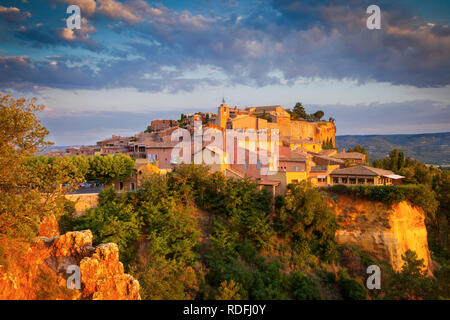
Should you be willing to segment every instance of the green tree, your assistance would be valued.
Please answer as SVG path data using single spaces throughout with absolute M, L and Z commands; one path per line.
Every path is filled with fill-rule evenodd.
M 35 105 L 36 99 L 27 100 L 23 98 L 17 100 L 8 95 L 0 94 L 0 222 L 0 241 L 6 238 L 28 240 L 33 239 L 37 234 L 41 219 L 50 215 L 57 215 L 62 213 L 62 207 L 63 191 L 58 187 L 67 179 L 65 175 L 52 175 L 45 177 L 41 175 L 46 170 L 53 171 L 43 166 L 41 172 L 35 172 L 29 164 L 30 157 L 41 148 L 52 144 L 44 140 L 48 132 L 37 118 L 37 113 L 43 110 L 44 106 Z M 46 193 L 42 193 L 44 186 Z
M 239 292 L 240 288 L 239 284 L 232 280 L 228 281 L 223 281 L 221 284 L 216 297 L 216 300 L 240 300 L 240 296 Z
M 432 299 L 434 295 L 433 291 L 434 287 L 434 282 L 432 278 L 427 276 L 423 259 L 418 259 L 417 255 L 414 251 L 408 250 L 402 255 L 402 259 L 404 262 L 401 270 L 395 273 L 391 276 L 387 285 L 386 294 L 386 299 L 398 299 L 402 300 L 405 299 L 409 300 L 414 299 Z
M 318 110 L 320 111 L 316 111 L 313 115 L 312 113 L 312 118 L 317 121 L 321 120 L 323 118 L 324 114 L 325 113 L 321 110 Z
M 290 289 L 293 294 L 294 298 L 298 300 L 320 300 L 319 281 L 307 276 L 300 272 L 293 272 L 290 277 Z
M 355 280 L 344 277 L 339 280 L 338 285 L 339 283 L 339 288 L 344 299 L 351 300 L 366 300 L 368 296 L 367 290 L 362 284 Z
M 122 154 L 113 155 L 99 156 L 89 157 L 89 166 L 90 168 L 88 177 L 89 179 L 102 181 L 106 185 L 111 185 L 115 181 L 128 179 L 132 175 L 134 168 L 135 164 L 133 159 L 126 155 Z
M 293 108 L 293 109 L 291 112 L 291 119 L 294 120 L 303 120 L 308 118 L 308 116 L 304 108 L 300 102 L 297 102 Z
M 400 168 L 398 167 L 399 161 L 399 153 L 398 149 L 394 149 L 389 153 L 390 163 L 389 169 L 395 172 Z
M 402 152 L 400 151 L 398 155 L 398 168 L 399 170 L 405 166 L 405 159 L 404 152 Z
M 334 215 L 326 204 L 326 201 L 323 194 L 308 182 L 303 181 L 294 185 L 289 185 L 287 195 L 278 204 L 278 216 L 281 233 L 293 240 L 293 245 L 313 254 L 318 255 L 326 261 L 329 261 L 335 257 L 336 253 L 335 251 L 336 245 L 334 238 L 337 227 Z

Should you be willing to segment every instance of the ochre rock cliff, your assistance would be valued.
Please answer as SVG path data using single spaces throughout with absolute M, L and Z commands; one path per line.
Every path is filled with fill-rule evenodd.
M 374 258 L 386 261 L 391 264 L 394 270 L 400 270 L 403 263 L 401 256 L 409 249 L 416 252 L 419 258 L 424 260 L 425 265 L 429 271 L 432 264 L 428 247 L 426 226 L 424 221 L 425 215 L 422 209 L 404 201 L 394 204 L 390 207 L 380 202 L 376 202 L 362 199 L 356 199 L 352 196 L 346 195 L 339 195 L 334 200 L 330 201 L 330 205 L 334 210 L 339 227 L 336 233 L 336 241 L 341 244 L 352 244 L 357 246 Z
M 10 262 L 9 266 L 0 265 L 0 289 L 0 299 L 92 299 L 125 300 L 140 299 L 139 290 L 139 283 L 131 276 L 124 273 L 123 265 L 119 260 L 119 254 L 117 245 L 113 243 L 102 244 L 96 247 L 92 247 L 92 233 L 87 230 L 67 233 L 58 237 L 50 238 L 42 237 L 31 245 L 26 252 Z M 71 274 L 65 272 L 70 265 L 79 266 L 81 278 L 81 290 L 69 290 L 66 285 L 67 279 Z

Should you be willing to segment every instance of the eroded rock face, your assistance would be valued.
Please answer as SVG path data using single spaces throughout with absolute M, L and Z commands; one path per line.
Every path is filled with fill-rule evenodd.
M 389 207 L 385 204 L 362 199 L 355 199 L 351 196 L 345 195 L 339 195 L 334 201 L 330 201 L 330 205 L 334 210 L 339 227 L 336 233 L 336 241 L 341 244 L 352 244 L 357 246 L 374 258 L 386 261 L 391 264 L 394 270 L 400 270 L 403 263 L 401 256 L 405 254 L 408 249 L 416 252 L 419 259 L 423 259 L 427 269 L 430 270 L 432 264 L 427 241 L 427 232 L 425 224 L 425 215 L 422 209 L 404 201 Z
M 96 247 L 92 247 L 92 233 L 88 230 L 67 233 L 58 237 L 52 238 L 42 237 L 31 246 L 26 254 L 21 259 L 24 263 L 16 262 L 17 266 L 8 269 L 0 280 L 0 299 L 97 299 L 120 300 L 131 300 L 140 299 L 138 281 L 124 272 L 123 264 L 119 261 L 119 251 L 117 245 L 113 243 L 102 244 Z M 81 290 L 69 290 L 66 285 L 67 279 L 71 274 L 65 272 L 70 265 L 79 266 L 81 278 Z

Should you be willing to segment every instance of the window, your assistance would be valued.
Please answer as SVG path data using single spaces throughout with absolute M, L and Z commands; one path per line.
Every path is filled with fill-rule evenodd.
M 368 184 L 374 184 L 374 179 L 372 178 L 368 178 L 367 181 Z
M 296 171 L 298 171 L 298 167 L 296 165 L 294 168 L 294 171 L 298 172 Z
M 365 179 L 363 178 L 358 178 L 358 184 L 364 184 L 365 183 Z
M 356 178 L 349 178 L 350 184 L 356 184 Z
M 294 184 L 298 183 L 298 180 L 296 179 L 294 179 L 290 181 L 292 182 L 290 183 Z
M 258 159 L 257 164 L 257 168 L 260 169 L 261 169 L 261 163 Z
M 135 184 L 133 183 L 131 183 L 131 190 L 134 191 L 135 189 Z
M 119 185 L 119 190 L 123 190 L 123 182 L 120 182 Z
M 347 184 L 348 182 L 348 178 L 342 178 L 342 182 L 343 184 Z
M 247 164 L 245 160 L 244 159 L 243 168 L 245 170 L 247 170 Z
M 339 178 L 338 177 L 334 177 L 333 179 L 333 183 L 338 184 L 339 182 Z

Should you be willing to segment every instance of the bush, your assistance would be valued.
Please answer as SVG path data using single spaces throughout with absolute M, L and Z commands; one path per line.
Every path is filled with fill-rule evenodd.
M 368 296 L 366 288 L 361 284 L 357 281 L 353 279 L 343 278 L 342 277 L 339 281 L 339 288 L 342 295 L 344 299 L 351 300 L 363 300 L 367 299 Z
M 302 272 L 293 272 L 291 276 L 290 282 L 291 284 L 290 288 L 295 299 L 300 300 L 318 300 L 321 298 L 320 293 L 318 288 L 319 284 L 319 281 L 310 277 L 305 276 Z
M 337 226 L 334 215 L 326 203 L 325 197 L 320 191 L 316 189 L 309 183 L 302 181 L 301 183 L 289 186 L 289 191 L 287 195 L 277 201 L 278 208 L 277 209 L 278 217 L 275 219 L 281 235 L 292 239 L 292 247 L 305 254 L 309 253 L 317 255 L 325 261 L 332 261 L 336 256 L 336 244 L 334 239 Z

